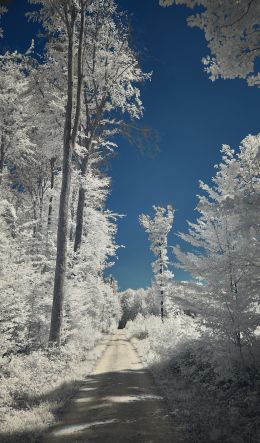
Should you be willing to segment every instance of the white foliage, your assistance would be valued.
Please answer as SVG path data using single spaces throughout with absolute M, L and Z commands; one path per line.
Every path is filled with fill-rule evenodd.
M 7 12 L 7 10 L 4 6 L 0 6 L 0 21 L 1 19 L 1 15 L 2 15 Z M 4 37 L 3 36 L 3 30 L 0 26 L 0 38 Z
M 215 80 L 221 77 L 225 79 L 232 79 L 237 77 L 246 79 L 250 86 L 255 85 L 259 87 L 259 72 L 256 72 L 256 62 L 260 55 L 259 36 L 260 1 L 256 0 L 231 0 L 224 2 L 220 0 L 160 0 L 160 4 L 166 7 L 175 4 L 185 5 L 190 8 L 200 7 L 204 8 L 188 18 L 188 24 L 192 27 L 198 27 L 204 31 L 205 35 L 211 55 L 204 57 L 202 61 L 211 80 Z
M 211 327 L 224 337 L 228 338 L 239 348 L 244 344 L 251 344 L 254 339 L 254 332 L 259 322 L 259 315 L 257 308 L 259 297 L 260 268 L 259 241 L 260 226 L 259 221 L 260 197 L 260 164 L 258 159 L 260 142 L 260 135 L 246 137 L 241 143 L 240 150 L 237 154 L 228 146 L 222 146 L 222 162 L 218 167 L 218 171 L 213 180 L 213 187 L 203 183 L 199 185 L 206 195 L 199 196 L 199 202 L 197 209 L 200 215 L 196 223 L 189 223 L 189 234 L 180 234 L 181 238 L 194 247 L 192 252 L 184 253 L 179 248 L 175 248 L 175 254 L 181 262 L 181 266 L 206 283 L 208 292 L 206 300 L 202 301 L 206 310 L 205 316 Z
M 161 303 L 163 303 L 164 293 L 167 293 L 168 287 L 173 275 L 168 269 L 169 261 L 168 257 L 167 244 L 168 235 L 172 227 L 174 216 L 174 210 L 170 204 L 165 208 L 157 206 L 153 206 L 155 213 L 154 217 L 152 218 L 148 215 L 142 214 L 139 218 L 140 223 L 148 234 L 151 244 L 150 248 L 156 257 L 156 259 L 152 266 L 155 277 L 155 287 L 161 297 Z

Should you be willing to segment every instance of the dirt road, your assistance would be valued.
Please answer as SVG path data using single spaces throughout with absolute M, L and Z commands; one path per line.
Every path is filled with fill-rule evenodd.
M 106 350 L 92 375 L 85 380 L 80 390 L 64 415 L 62 422 L 50 430 L 43 443 L 73 442 L 118 443 L 128 442 L 139 443 L 178 443 L 174 435 L 172 419 L 167 414 L 166 407 L 163 400 L 158 394 L 149 373 L 143 369 L 137 354 L 132 345 L 127 339 L 123 331 L 118 330 L 112 337 Z

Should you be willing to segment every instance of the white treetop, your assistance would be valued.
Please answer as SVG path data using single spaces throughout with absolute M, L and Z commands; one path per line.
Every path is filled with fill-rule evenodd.
M 169 233 L 172 228 L 173 221 L 174 215 L 174 210 L 171 205 L 168 205 L 167 208 L 157 206 L 153 206 L 155 213 L 153 218 L 148 215 L 141 214 L 139 219 L 141 224 L 145 230 L 148 234 L 151 245 L 151 250 L 156 257 L 162 254 L 162 259 L 165 260 L 165 266 L 168 262 L 167 253 L 167 238 Z
M 173 275 L 168 269 L 169 261 L 167 251 L 167 243 L 168 235 L 172 227 L 174 216 L 174 210 L 172 206 L 168 204 L 167 208 L 157 206 L 153 206 L 155 213 L 154 217 L 152 218 L 148 215 L 143 214 L 139 216 L 140 223 L 148 234 L 151 244 L 150 248 L 156 257 L 156 259 L 152 266 L 155 277 L 155 285 L 157 289 L 161 294 L 161 313 L 163 318 L 163 312 L 164 294 L 169 282 Z
M 220 0 L 160 0 L 160 4 L 166 7 L 175 4 L 185 5 L 190 8 L 200 7 L 199 12 L 189 17 L 188 22 L 189 26 L 194 27 L 198 27 L 204 31 L 205 35 L 211 55 L 205 57 L 202 61 L 211 80 L 215 80 L 219 78 L 229 79 L 238 78 L 246 79 L 249 85 L 255 85 L 260 86 L 260 74 L 256 70 L 255 64 L 260 55 L 259 21 L 260 13 L 260 4 L 259 0 L 230 0 L 226 1 Z

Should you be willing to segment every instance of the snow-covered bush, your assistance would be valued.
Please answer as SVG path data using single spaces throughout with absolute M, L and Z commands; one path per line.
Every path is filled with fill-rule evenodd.
M 139 313 L 135 318 L 134 320 L 129 320 L 126 325 L 126 332 L 127 336 L 129 339 L 136 338 L 140 340 L 142 340 L 148 337 L 148 331 L 146 325 L 146 320 L 147 320 L 143 315 Z
M 260 386 L 259 362 L 260 354 L 259 349 L 254 348 L 255 365 L 250 368 L 254 373 L 252 378 L 250 373 L 242 373 L 239 358 L 233 347 L 220 339 L 209 329 L 201 327 L 200 318 L 183 315 L 171 316 L 162 322 L 158 316 L 143 317 L 139 314 L 135 320 L 127 322 L 126 331 L 129 338 L 134 339 L 134 343 L 144 363 L 152 372 L 168 402 L 170 411 L 182 433 L 185 442 L 192 443 L 199 441 L 203 443 L 257 442 L 259 437 L 259 407 L 258 394 Z
M 154 364 L 156 360 L 164 364 L 170 360 L 181 351 L 182 353 L 186 349 L 186 345 L 199 338 L 198 326 L 192 317 L 184 315 L 171 316 L 165 319 L 163 322 L 159 316 L 150 316 L 144 317 L 139 314 L 134 321 L 129 321 L 126 326 L 126 333 L 129 338 L 136 338 L 143 339 L 148 338 L 148 342 L 144 345 L 145 347 L 149 343 L 148 353 L 144 354 L 148 364 Z

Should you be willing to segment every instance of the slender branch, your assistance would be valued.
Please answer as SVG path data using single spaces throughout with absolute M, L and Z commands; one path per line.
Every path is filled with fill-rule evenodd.
M 77 86 L 76 103 L 76 108 L 73 127 L 71 141 L 72 139 L 72 146 L 74 147 L 77 135 L 79 124 L 81 109 L 81 97 L 83 77 L 83 68 L 82 64 L 83 62 L 82 58 L 83 52 L 83 44 L 85 28 L 85 4 L 83 0 L 81 2 L 80 25 L 79 41 L 78 50 L 77 64 L 78 72 Z

